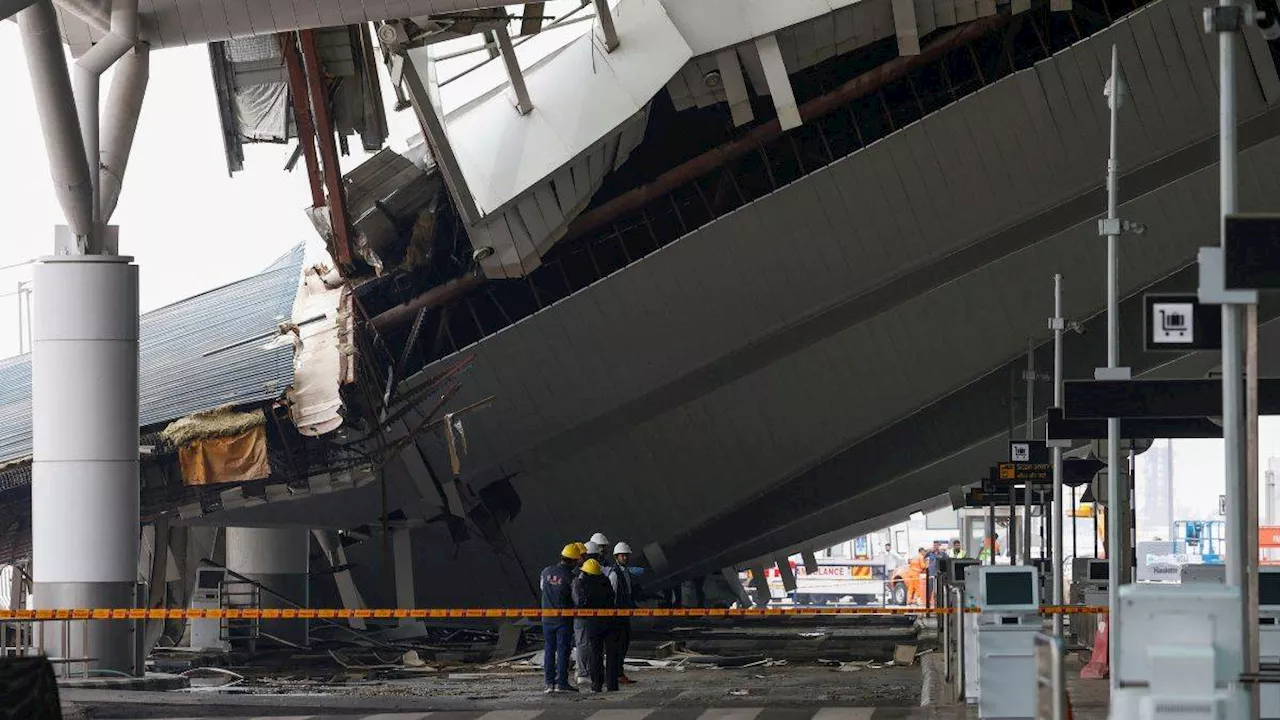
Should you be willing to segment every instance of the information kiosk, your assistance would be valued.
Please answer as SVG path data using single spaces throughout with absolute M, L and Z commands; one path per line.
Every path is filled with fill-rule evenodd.
M 976 576 L 976 601 L 982 612 L 976 614 L 977 694 L 979 717 L 985 720 L 1034 719 L 1036 711 L 1036 685 L 1035 638 L 1042 630 L 1043 624 L 1039 610 L 1040 583 L 1038 569 L 1034 566 L 981 566 L 968 569 L 967 590 Z
M 1167 720 L 1196 718 L 1228 720 L 1247 717 L 1248 699 L 1239 680 L 1243 665 L 1240 589 L 1209 583 L 1181 584 L 1133 584 L 1120 587 L 1119 619 L 1113 626 L 1123 637 L 1117 672 L 1119 687 L 1112 700 L 1111 717 L 1138 720 Z
M 225 569 L 210 567 L 199 567 L 197 571 L 197 581 L 191 597 L 190 607 L 195 610 L 216 610 L 221 607 L 220 588 L 226 577 Z M 221 638 L 221 619 L 189 619 L 190 632 L 189 643 L 191 649 L 208 649 L 225 650 L 229 647 Z
M 1090 558 L 1085 562 L 1079 563 L 1076 568 L 1081 573 L 1073 577 L 1071 598 L 1074 603 L 1088 607 L 1107 607 L 1109 602 L 1108 596 L 1109 584 L 1109 564 L 1107 560 Z M 1071 633 L 1076 642 L 1082 646 L 1091 648 L 1094 644 L 1099 615 L 1090 613 L 1081 613 L 1068 616 Z

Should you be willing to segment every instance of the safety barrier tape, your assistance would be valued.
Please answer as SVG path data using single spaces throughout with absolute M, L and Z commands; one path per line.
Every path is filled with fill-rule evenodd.
M 0 610 L 0 621 L 114 620 L 251 619 L 271 620 L 306 619 L 498 619 L 588 617 L 685 617 L 738 618 L 873 615 L 901 615 L 981 613 L 982 608 L 932 608 L 891 606 L 887 607 L 809 607 L 724 609 L 710 608 L 664 609 L 503 609 L 499 608 L 427 609 L 275 609 L 261 608 L 227 609 L 74 609 Z M 1109 609 L 1104 606 L 1041 606 L 1040 614 L 1105 614 Z

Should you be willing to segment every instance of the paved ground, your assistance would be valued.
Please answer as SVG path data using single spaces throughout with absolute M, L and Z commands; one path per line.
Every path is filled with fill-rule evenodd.
M 410 678 L 369 680 L 338 677 L 327 680 L 276 678 L 215 690 L 210 689 L 168 693 L 62 689 L 59 696 L 84 718 L 307 717 L 360 717 L 378 713 L 431 712 L 442 714 L 433 720 L 476 720 L 493 711 L 492 720 L 582 720 L 603 710 L 607 713 L 592 720 L 637 720 L 651 715 L 659 720 L 697 720 L 707 708 L 755 709 L 754 715 L 729 715 L 722 720 L 808 720 L 824 708 L 913 708 L 919 705 L 921 678 L 919 667 L 894 667 L 868 663 L 845 667 L 845 671 L 815 665 L 760 667 L 733 669 L 648 670 L 634 672 L 636 683 L 616 693 L 543 695 L 540 670 L 499 673 L 452 678 L 445 672 Z
M 748 707 L 730 707 L 690 708 L 632 708 L 628 710 L 592 710 L 586 707 L 579 710 L 508 710 L 465 712 L 395 712 L 391 714 L 359 715 L 333 714 L 270 716 L 243 716 L 243 720 L 422 720 L 429 716 L 431 720 L 902 720 L 927 719 L 948 720 L 968 717 L 963 710 L 952 708 L 896 707 L 822 707 L 818 708 Z M 182 718 L 174 720 L 203 720 Z

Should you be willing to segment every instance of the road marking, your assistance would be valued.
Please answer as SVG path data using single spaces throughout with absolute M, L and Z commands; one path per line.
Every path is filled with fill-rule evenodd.
M 533 710 L 529 711 L 521 710 L 501 710 L 497 711 L 491 711 L 481 716 L 476 720 L 532 720 L 542 713 L 542 710 Z
M 423 720 L 432 714 L 428 712 L 421 712 L 419 713 L 388 713 L 364 716 L 361 720 Z
M 763 708 L 716 708 L 707 710 L 699 716 L 698 720 L 753 720 L 762 712 Z
M 608 709 L 598 711 L 586 718 L 586 720 L 642 720 L 654 711 L 651 709 Z
M 810 720 L 872 720 L 875 711 L 874 708 L 821 708 Z

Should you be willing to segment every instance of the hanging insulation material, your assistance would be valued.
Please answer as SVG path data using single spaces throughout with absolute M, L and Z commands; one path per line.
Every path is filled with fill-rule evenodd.
M 262 410 L 238 412 L 230 408 L 221 408 L 195 414 L 171 423 L 161 435 L 179 449 L 179 463 L 185 485 L 200 485 L 249 481 L 263 479 L 270 476 L 266 437 L 265 416 Z

